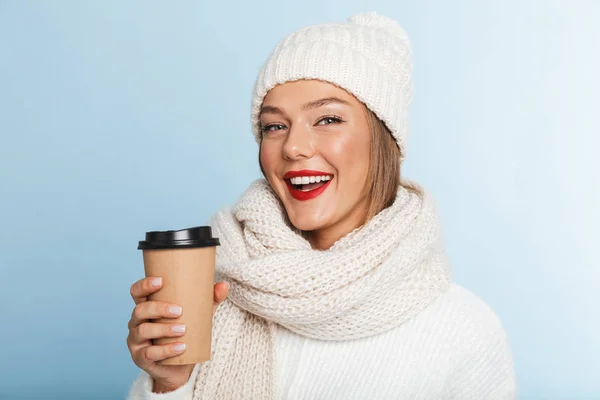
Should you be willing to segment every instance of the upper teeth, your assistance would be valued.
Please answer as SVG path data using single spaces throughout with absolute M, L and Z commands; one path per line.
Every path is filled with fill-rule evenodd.
M 295 185 L 314 183 L 316 182 L 317 183 L 323 181 L 327 181 L 331 179 L 331 176 L 325 175 L 321 176 L 311 176 L 295 177 L 290 179 L 291 183 Z

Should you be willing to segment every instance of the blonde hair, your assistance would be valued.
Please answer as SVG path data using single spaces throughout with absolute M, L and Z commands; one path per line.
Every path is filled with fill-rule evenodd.
M 367 222 L 381 211 L 391 206 L 395 201 L 398 189 L 401 183 L 400 176 L 400 167 L 401 153 L 398 145 L 395 139 L 383 121 L 376 116 L 371 110 L 365 107 L 367 120 L 371 136 L 370 156 L 369 169 L 367 179 L 365 186 L 368 201 L 363 223 Z

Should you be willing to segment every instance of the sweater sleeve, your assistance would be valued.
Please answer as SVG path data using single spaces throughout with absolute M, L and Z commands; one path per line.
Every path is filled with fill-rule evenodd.
M 516 380 L 515 376 L 512 356 L 507 337 L 500 321 L 493 311 L 482 300 L 477 311 L 469 320 L 461 343 L 457 349 L 457 358 L 454 370 L 450 377 L 446 399 L 457 400 L 513 400 L 517 398 Z
M 195 365 L 188 381 L 181 387 L 172 392 L 162 393 L 152 393 L 153 380 L 146 372 L 142 370 L 137 378 L 132 385 L 126 400 L 192 400 L 193 398 L 194 385 L 198 374 L 200 364 L 199 363 Z

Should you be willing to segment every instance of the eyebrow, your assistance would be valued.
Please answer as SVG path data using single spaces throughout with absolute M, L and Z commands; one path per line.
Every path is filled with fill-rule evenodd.
M 328 104 L 337 103 L 348 105 L 352 105 L 348 101 L 341 99 L 337 97 L 328 97 L 308 102 L 301 106 L 301 110 L 305 110 L 318 108 Z M 262 107 L 259 114 L 259 117 L 266 113 L 275 114 L 279 114 L 283 115 L 285 114 L 282 109 L 274 106 L 267 106 Z

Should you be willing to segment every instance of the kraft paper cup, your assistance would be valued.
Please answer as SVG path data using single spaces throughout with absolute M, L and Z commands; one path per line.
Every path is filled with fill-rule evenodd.
M 139 242 L 138 249 L 142 250 L 146 276 L 158 276 L 163 278 L 163 286 L 156 292 L 150 295 L 148 300 L 166 302 L 180 305 L 184 310 L 179 318 L 162 318 L 151 321 L 170 324 L 180 323 L 186 325 L 186 333 L 179 337 L 155 339 L 152 344 L 159 345 L 177 342 L 186 343 L 186 351 L 180 355 L 163 360 L 160 364 L 171 365 L 193 364 L 210 360 L 211 354 L 214 283 L 216 247 L 220 244 L 218 238 L 214 238 L 210 227 L 205 226 L 173 231 L 155 231 L 146 233 L 146 240 Z

